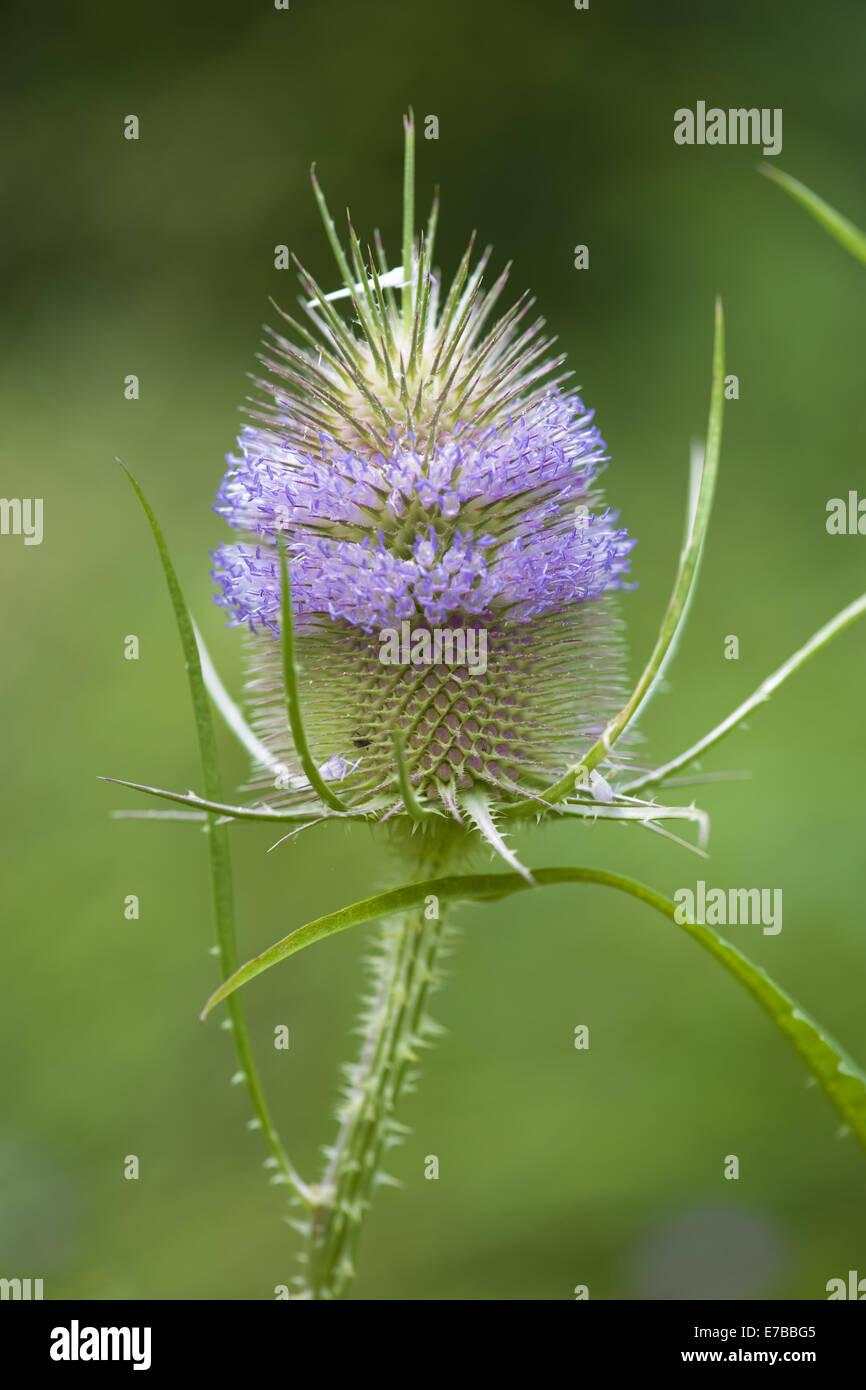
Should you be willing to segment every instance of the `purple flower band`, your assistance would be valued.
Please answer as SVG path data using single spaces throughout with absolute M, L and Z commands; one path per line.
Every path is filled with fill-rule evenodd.
M 574 602 L 594 598 L 621 585 L 634 543 L 609 509 L 593 512 L 593 485 L 607 457 L 603 439 L 579 397 L 552 390 L 520 417 L 475 433 L 468 424 L 439 439 L 429 458 L 395 441 L 393 454 L 361 455 L 320 434 L 318 452 L 301 453 L 274 429 L 246 427 L 214 507 L 248 541 L 220 546 L 214 554 L 217 601 L 229 611 L 235 624 L 278 632 L 280 600 L 277 537 L 283 536 L 290 559 L 293 593 L 299 621 L 319 614 L 369 632 L 414 617 L 437 625 L 462 615 L 523 623 Z

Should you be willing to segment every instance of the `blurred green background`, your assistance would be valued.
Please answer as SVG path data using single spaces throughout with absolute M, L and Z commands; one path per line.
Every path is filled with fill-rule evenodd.
M 231 449 L 270 294 L 292 308 L 295 280 L 273 268 L 273 246 L 286 242 L 322 280 L 332 276 L 307 177 L 314 158 L 334 209 L 350 203 L 355 226 L 398 240 L 401 110 L 440 116 L 440 140 L 419 145 L 419 200 L 443 187 L 439 263 L 450 273 L 473 226 L 513 268 L 514 294 L 529 284 L 569 356 L 613 454 L 606 489 L 639 542 L 626 610 L 635 673 L 649 650 L 669 590 L 681 536 L 689 441 L 706 423 L 714 293 L 723 293 L 740 399 L 728 406 L 718 502 L 686 641 L 644 728 L 650 757 L 666 759 L 717 721 L 864 584 L 866 539 L 825 534 L 825 502 L 865 483 L 863 366 L 866 273 L 757 171 L 754 148 L 677 148 L 672 138 L 675 107 L 709 104 L 784 108 L 783 167 L 864 226 L 865 10 L 853 4 L 601 4 L 579 14 L 568 0 L 352 4 L 307 0 L 117 6 L 93 1 L 51 14 L 21 4 L 9 10 L 3 91 L 2 495 L 45 498 L 44 544 L 0 539 L 3 618 L 2 1134 L 0 1138 L 0 1275 L 44 1277 L 46 1298 L 267 1298 L 296 1271 L 280 1190 L 269 1186 L 226 1034 L 195 1016 L 214 983 L 205 840 L 193 825 L 109 821 L 109 809 L 145 802 L 96 780 L 103 773 L 182 789 L 200 783 L 182 659 L 151 537 L 114 455 L 134 470 L 161 518 L 190 603 L 225 677 L 240 690 L 242 644 L 210 602 L 208 550 L 226 534 L 209 507 Z M 382 1190 L 365 1238 L 357 1296 L 378 1299 L 568 1299 L 579 1282 L 596 1298 L 823 1297 L 827 1279 L 866 1267 L 866 1161 L 764 1016 L 708 956 L 642 907 L 593 888 L 462 911 L 463 938 L 435 1012 L 448 1030 L 402 1114 L 415 1132 L 390 1163 L 406 1190 Z M 669 893 L 696 882 L 784 889 L 783 933 L 736 927 L 731 934 L 864 1062 L 864 630 L 851 629 L 707 761 L 753 775 L 701 791 L 714 822 L 709 863 L 637 828 L 560 826 L 520 841 L 531 863 L 590 863 L 630 873 Z M 308 1177 L 331 1135 L 337 1066 L 348 1059 L 363 937 L 349 932 L 258 979 L 245 994 L 250 1026 L 285 1140 Z M 269 856 L 266 827 L 232 829 L 243 959 L 309 918 L 373 890 L 387 860 L 365 829 L 316 828 Z M 246 759 L 221 733 L 226 787 L 243 781 Z M 292 1029 L 288 1055 L 271 1047 L 276 1023 Z M 573 1050 L 575 1024 L 591 1027 L 590 1052 Z M 590 271 L 572 269 L 575 244 L 590 245 Z M 141 660 L 123 660 L 125 635 L 139 635 Z M 440 1181 L 423 1180 L 426 1154 L 440 1156 Z M 740 1181 L 723 1180 L 726 1154 L 740 1156 Z M 137 144 L 121 138 L 128 113 L 142 123 Z M 141 1180 L 124 1181 L 123 1159 L 138 1154 Z M 140 376 L 141 400 L 124 400 L 126 374 Z M 725 635 L 740 637 L 740 660 L 723 660 Z M 123 918 L 129 893 L 141 896 L 140 920 Z

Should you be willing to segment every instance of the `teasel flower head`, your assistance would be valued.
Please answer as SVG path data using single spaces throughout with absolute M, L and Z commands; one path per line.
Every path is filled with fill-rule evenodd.
M 252 721 L 272 760 L 256 774 L 255 788 L 274 806 L 300 805 L 326 790 L 329 804 L 382 816 L 443 814 L 479 827 L 501 851 L 496 810 L 539 793 L 595 741 L 622 700 L 623 646 L 614 592 L 623 586 L 633 542 L 603 499 L 599 480 L 608 460 L 605 443 L 526 294 L 497 316 L 509 269 L 486 284 L 489 249 L 475 260 L 472 241 L 449 287 L 434 267 L 437 199 L 424 234 L 414 238 L 412 122 L 408 126 L 402 263 L 390 270 L 377 233 L 374 250 L 363 250 L 350 221 L 344 250 L 313 172 L 313 186 L 342 279 L 342 288 L 329 294 L 298 264 L 304 319 L 281 313 L 285 328 L 271 332 L 261 360 L 267 369 L 214 506 L 239 536 L 214 552 L 217 600 L 250 635 Z M 305 771 L 288 717 L 283 616 L 288 610 L 308 757 Z

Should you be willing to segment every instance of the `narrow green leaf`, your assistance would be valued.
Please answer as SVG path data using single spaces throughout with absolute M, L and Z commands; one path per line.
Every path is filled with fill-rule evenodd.
M 645 903 L 678 925 L 714 957 L 746 988 L 805 1063 L 862 1147 L 866 1150 L 866 1074 L 807 1014 L 756 965 L 707 925 L 677 922 L 674 904 L 647 886 L 621 875 L 588 868 L 555 867 L 534 870 L 534 878 L 539 886 L 578 883 L 591 883 L 612 887 Z M 202 1018 L 242 985 L 284 959 L 326 937 L 367 922 L 422 905 L 430 895 L 450 901 L 494 901 L 531 888 L 519 873 L 478 875 L 457 875 L 426 880 L 382 893 L 319 918 L 299 928 L 242 967 L 213 994 L 205 1006 Z
M 437 333 L 437 350 L 431 368 L 431 374 L 435 375 L 439 372 L 440 356 L 449 340 L 452 319 L 469 273 L 469 266 L 474 249 L 476 234 L 474 230 L 450 287 L 440 315 Z
M 803 207 L 848 251 L 862 262 L 866 264 L 866 235 L 850 221 L 798 180 L 768 164 L 760 164 L 759 168 L 763 174 L 778 185 Z
M 357 274 L 357 283 L 363 295 L 369 317 L 358 312 L 358 318 L 369 346 L 377 371 L 385 370 L 385 356 L 381 353 L 375 338 L 381 335 L 383 327 L 378 317 L 378 307 L 373 295 L 369 278 L 364 269 L 360 245 L 349 217 L 348 226 L 353 261 Z M 352 295 L 353 304 L 356 298 Z
M 395 380 L 393 368 L 391 364 L 391 356 L 398 357 L 398 352 L 392 330 L 392 320 L 395 312 L 387 307 L 385 294 L 390 291 L 384 291 L 382 286 L 371 250 L 368 255 L 373 286 L 375 291 L 376 301 L 383 330 L 383 335 L 381 339 L 382 354 L 384 359 L 388 385 L 392 390 L 395 385 Z
M 809 639 L 804 645 L 763 681 L 756 691 L 741 704 L 722 722 L 683 753 L 662 766 L 623 785 L 619 790 L 623 795 L 662 783 L 677 771 L 693 762 L 739 725 L 757 707 L 767 702 L 784 681 L 838 634 L 858 618 L 866 613 L 866 593 L 838 613 Z
M 351 293 L 354 291 L 355 281 L 336 231 L 335 223 L 329 211 L 324 195 L 316 177 L 314 163 L 309 171 L 315 198 L 325 230 L 330 245 L 345 288 Z
M 246 720 L 241 709 L 232 699 L 222 681 L 211 658 L 197 625 L 191 621 L 199 654 L 203 680 L 207 692 L 226 725 L 256 762 L 276 773 L 281 773 L 283 769 L 278 760 L 258 738 Z
M 221 786 L 214 732 L 193 624 L 161 530 L 151 508 L 133 475 L 121 464 L 144 511 L 155 539 L 178 627 L 191 693 L 206 799 L 215 803 L 221 801 Z M 214 915 L 221 968 L 224 976 L 230 976 L 237 964 L 232 879 L 227 827 L 214 812 L 208 811 L 206 825 L 209 848 Z M 228 1007 L 236 1052 L 252 1104 L 269 1146 L 285 1176 L 301 1196 L 306 1197 L 306 1188 L 286 1154 L 267 1107 L 256 1067 L 240 1001 L 234 998 Z
M 572 793 L 578 780 L 605 758 L 617 740 L 631 722 L 655 683 L 669 653 L 673 649 L 682 623 L 687 613 L 709 523 L 719 463 L 722 432 L 724 372 L 724 320 L 721 300 L 716 300 L 715 313 L 712 384 L 706 443 L 700 481 L 694 506 L 690 495 L 690 520 L 673 589 L 657 640 L 649 659 L 627 703 L 605 729 L 598 740 L 579 763 L 570 768 L 559 781 L 539 794 L 542 801 L 555 804 Z M 502 819 L 518 819 L 537 815 L 537 802 L 525 800 L 502 809 Z
M 266 806 L 238 806 L 202 798 L 191 792 L 181 793 L 117 778 L 102 777 L 101 780 L 186 806 L 214 813 L 222 818 L 260 822 L 293 822 L 318 821 L 327 815 L 319 805 L 286 810 L 280 810 Z M 369 819 L 370 804 L 366 802 L 364 811 L 331 814 L 334 819 L 346 819 L 364 821 Z M 372 803 L 376 810 L 387 803 Z
M 295 749 L 304 772 L 312 788 L 322 801 L 333 810 L 343 812 L 349 808 L 328 788 L 312 757 L 306 737 L 301 710 L 298 683 L 298 672 L 295 655 L 294 626 L 291 586 L 285 548 L 281 538 L 280 544 L 282 655 L 284 682 L 288 719 Z
M 413 273 L 414 217 L 415 139 L 414 114 L 410 106 L 408 116 L 404 116 L 404 152 L 402 238 L 403 288 L 401 294 L 401 305 L 404 345 L 408 343 L 412 320 L 413 294 L 415 277 Z
M 388 264 L 383 245 L 380 231 L 377 227 L 374 231 L 374 243 L 379 270 L 379 274 L 384 278 L 388 273 Z M 387 282 L 383 287 L 390 314 L 396 321 L 397 313 L 396 298 L 391 284 Z
M 435 190 L 428 221 L 425 241 L 427 248 L 428 263 L 432 273 L 435 242 L 439 211 L 439 190 L 437 185 Z

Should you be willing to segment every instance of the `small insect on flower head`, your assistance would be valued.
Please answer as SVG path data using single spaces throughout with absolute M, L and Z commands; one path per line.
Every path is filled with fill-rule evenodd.
M 487 828 L 497 840 L 491 814 L 504 802 L 538 794 L 594 741 L 621 702 L 623 647 L 612 592 L 622 585 L 633 542 L 603 502 L 598 480 L 608 455 L 592 413 L 571 388 L 526 294 L 497 320 L 492 314 L 506 283 L 507 269 L 486 289 L 481 285 L 490 250 L 474 264 L 471 242 L 447 293 L 433 264 L 437 204 L 417 241 L 412 231 L 412 121 L 408 121 L 402 266 L 389 270 L 380 244 L 363 254 L 350 221 L 344 252 L 313 174 L 314 187 L 344 287 L 327 295 L 299 264 L 306 324 L 282 314 L 293 336 L 274 332 L 262 359 L 270 376 L 258 383 L 267 403 L 254 403 L 214 507 L 242 537 L 214 552 L 218 600 L 251 635 L 254 715 L 262 742 L 293 774 L 275 788 L 271 772 L 260 771 L 258 785 L 277 804 L 296 804 L 312 796 L 288 730 L 281 650 L 281 546 L 287 559 L 301 704 L 311 755 L 326 785 L 353 809 L 422 815 L 437 811 Z

